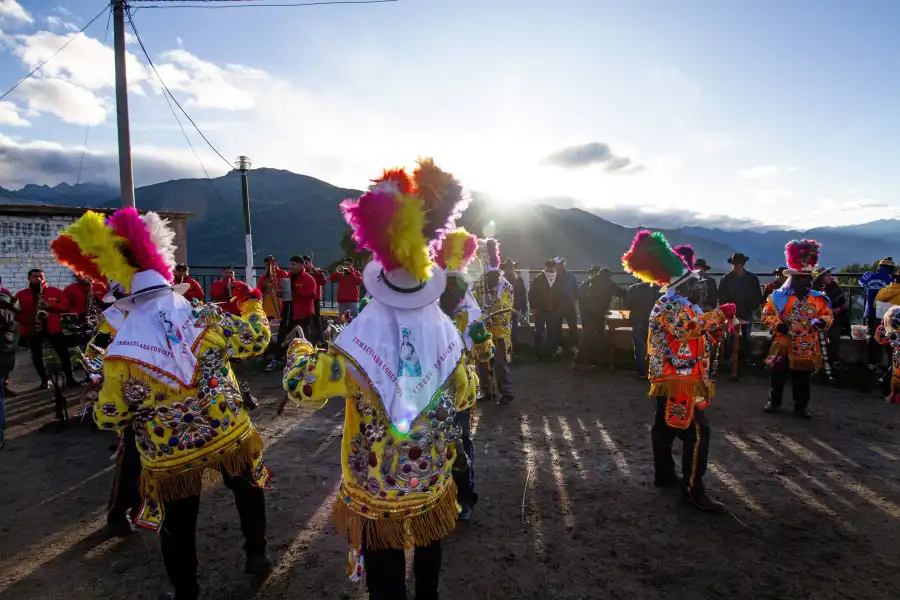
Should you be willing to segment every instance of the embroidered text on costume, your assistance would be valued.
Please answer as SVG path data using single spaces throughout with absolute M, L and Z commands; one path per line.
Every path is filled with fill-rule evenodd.
M 383 360 L 381 356 L 376 353 L 374 348 L 368 345 L 359 338 L 355 336 L 353 342 L 365 352 L 372 357 L 373 362 L 384 371 L 391 382 L 395 384 L 397 393 L 402 395 L 402 391 L 399 386 L 396 386 L 397 382 L 397 376 L 390 368 L 387 363 Z
M 435 369 L 439 369 L 443 362 L 445 362 L 457 344 L 456 341 L 452 341 L 447 347 L 441 354 L 438 358 L 437 362 L 435 362 L 434 367 Z
M 174 359 L 174 353 L 168 350 L 156 346 L 134 341 L 117 340 L 113 342 L 113 345 L 118 346 L 138 347 L 143 350 L 163 355 Z

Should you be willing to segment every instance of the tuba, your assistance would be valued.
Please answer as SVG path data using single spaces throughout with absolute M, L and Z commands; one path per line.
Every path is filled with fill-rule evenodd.
M 35 317 L 33 325 L 33 329 L 35 333 L 42 333 L 45 329 L 46 322 L 49 316 L 48 309 L 48 305 L 44 298 L 44 289 L 42 285 L 39 291 L 35 306 Z

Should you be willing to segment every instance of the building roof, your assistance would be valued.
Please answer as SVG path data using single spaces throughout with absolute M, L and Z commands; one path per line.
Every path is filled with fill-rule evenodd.
M 55 216 L 64 215 L 79 216 L 89 210 L 101 213 L 109 214 L 120 208 L 94 208 L 50 205 L 42 204 L 4 204 L 0 203 L 0 214 L 7 215 L 34 216 L 32 215 Z M 177 211 L 167 211 L 161 210 L 156 212 L 161 215 L 170 217 L 181 218 L 188 218 L 193 216 L 193 213 Z M 149 212 L 138 208 L 139 213 Z

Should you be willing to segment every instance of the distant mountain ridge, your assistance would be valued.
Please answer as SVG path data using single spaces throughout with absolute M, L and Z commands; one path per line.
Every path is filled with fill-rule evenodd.
M 493 206 L 477 197 L 460 222 L 481 235 L 492 235 L 500 240 L 502 256 L 515 258 L 522 268 L 539 269 L 546 258 L 565 256 L 571 269 L 585 269 L 595 264 L 621 271 L 621 259 L 639 228 L 621 226 L 578 208 L 561 209 L 545 205 Z M 342 199 L 358 196 L 361 191 L 336 187 L 321 180 L 283 170 L 262 168 L 250 172 L 251 207 L 255 262 L 260 265 L 266 255 L 273 254 L 284 265 L 293 254 L 312 254 L 321 266 L 341 258 L 340 238 L 347 228 L 337 206 Z M 716 272 L 728 269 L 727 258 L 739 251 L 752 257 L 748 269 L 763 274 L 784 263 L 783 245 L 792 238 L 814 238 L 823 243 L 822 261 L 827 267 L 869 262 L 900 252 L 891 242 L 900 220 L 882 220 L 860 225 L 817 228 L 805 231 L 729 231 L 699 227 L 683 227 L 663 231 L 673 245 L 690 243 L 699 257 L 705 258 Z M 195 216 L 188 221 L 188 256 L 193 265 L 238 265 L 244 263 L 244 239 L 240 175 L 234 171 L 215 179 L 179 179 L 136 189 L 136 204 L 142 209 L 192 212 Z M 14 192 L 0 187 L 0 203 L 100 207 L 115 207 L 120 202 L 117 188 L 100 184 L 62 184 L 55 186 L 28 185 Z

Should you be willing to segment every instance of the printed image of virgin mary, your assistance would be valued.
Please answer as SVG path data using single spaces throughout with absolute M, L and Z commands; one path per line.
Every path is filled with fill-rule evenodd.
M 411 333 L 409 329 L 405 328 L 401 328 L 401 333 L 403 341 L 400 348 L 400 359 L 398 373 L 398 377 L 422 377 L 422 368 L 414 346 L 410 340 Z

